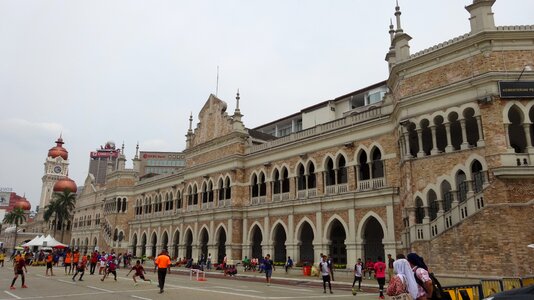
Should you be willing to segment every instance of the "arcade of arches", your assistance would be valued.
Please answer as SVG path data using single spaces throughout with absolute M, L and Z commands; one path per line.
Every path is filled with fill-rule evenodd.
M 289 216 L 287 222 L 278 219 L 270 225 L 268 217 L 262 223 L 256 222 L 249 224 L 248 219 L 240 222 L 245 228 L 243 232 L 243 243 L 239 245 L 231 244 L 228 234 L 228 224 L 219 224 L 212 233 L 208 226 L 186 226 L 174 229 L 170 239 L 167 230 L 153 230 L 149 232 L 138 230 L 132 233 L 130 249 L 134 256 L 142 256 L 155 257 L 163 249 L 168 249 L 172 258 L 191 258 L 195 259 L 211 254 L 214 263 L 222 261 L 225 255 L 230 259 L 240 260 L 246 256 L 250 258 L 258 258 L 270 253 L 275 262 L 284 262 L 289 255 L 297 262 L 305 262 L 312 263 L 318 260 L 320 253 L 330 254 L 335 264 L 354 264 L 357 258 L 370 258 L 374 260 L 379 256 L 383 257 L 387 253 L 395 255 L 395 240 L 393 235 L 386 229 L 387 223 L 375 213 L 368 213 L 365 217 L 358 222 L 347 222 L 337 215 L 332 217 L 320 227 L 308 218 L 301 218 L 298 223 L 294 222 L 293 216 Z M 236 220 L 232 220 L 235 226 Z

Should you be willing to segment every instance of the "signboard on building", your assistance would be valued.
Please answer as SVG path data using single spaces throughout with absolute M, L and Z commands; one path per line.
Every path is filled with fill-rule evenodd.
M 90 152 L 90 156 L 92 159 L 101 158 L 117 158 L 119 155 L 119 151 L 92 151 L 94 152 Z
M 0 207 L 5 207 L 9 206 L 10 196 L 11 193 L 10 192 L 6 192 L 2 191 L 1 193 L 0 191 Z
M 534 81 L 499 81 L 499 90 L 500 98 L 534 98 Z

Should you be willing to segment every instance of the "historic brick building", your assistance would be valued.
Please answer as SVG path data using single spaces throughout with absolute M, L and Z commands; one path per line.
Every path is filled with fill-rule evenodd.
M 154 256 L 164 247 L 175 257 L 197 257 L 209 253 L 219 259 L 225 254 L 234 259 L 271 254 L 277 262 L 289 255 L 297 261 L 317 261 L 319 253 L 330 253 L 336 263 L 352 265 L 359 258 L 418 251 L 437 273 L 462 276 L 528 274 L 534 263 L 534 257 L 526 246 L 534 241 L 534 166 L 534 105 L 532 87 L 534 56 L 534 26 L 495 26 L 491 9 L 495 0 L 476 0 L 466 8 L 470 14 L 471 32 L 415 54 L 409 52 L 410 36 L 401 29 L 400 8 L 396 8 L 396 28 L 390 26 L 391 46 L 386 56 L 390 72 L 386 81 L 304 109 L 300 112 L 254 129 L 244 127 L 237 95 L 234 115 L 228 115 L 226 102 L 211 95 L 200 111 L 196 128 L 191 115 L 184 154 L 186 167 L 176 173 L 140 179 L 137 154 L 132 171 L 124 168 L 124 157 L 120 158 L 118 170 L 108 172 L 105 185 L 97 186 L 90 174 L 78 199 L 71 244 L 82 247 L 131 251 L 136 255 Z M 509 95 L 498 85 L 501 80 L 526 87 L 523 94 Z

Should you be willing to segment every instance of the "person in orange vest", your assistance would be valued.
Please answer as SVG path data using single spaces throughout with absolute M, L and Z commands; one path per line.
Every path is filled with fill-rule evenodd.
M 167 269 L 170 275 L 170 270 L 171 262 L 170 258 L 167 253 L 167 250 L 164 249 L 158 257 L 156 258 L 154 272 L 157 268 L 158 276 L 158 280 L 159 284 L 158 286 L 160 289 L 160 294 L 164 292 L 165 276 L 166 278 L 167 271 Z
M 72 269 L 77 268 L 78 265 L 80 260 L 80 253 L 78 249 L 76 249 L 73 253 Z M 73 273 L 75 272 L 73 269 Z M 69 273 L 70 275 L 70 272 Z
M 69 269 L 68 272 L 68 274 L 70 274 L 72 269 L 72 253 L 70 249 L 67 250 L 64 260 L 65 272 L 66 276 L 67 274 L 67 268 Z
M 50 276 L 54 276 L 53 271 L 53 257 L 52 252 L 49 252 L 46 257 L 46 276 L 49 276 L 48 272 L 50 269 Z
M 76 270 L 72 278 L 72 282 L 76 280 L 76 276 L 80 273 L 79 281 L 83 281 L 83 279 L 82 279 L 86 269 L 87 269 L 87 257 L 88 256 L 84 255 L 81 260 L 76 266 L 75 264 Z
M 14 290 L 15 286 L 14 285 L 19 275 L 21 275 L 22 284 L 21 287 L 24 288 L 28 288 L 25 284 L 25 278 L 24 271 L 27 273 L 26 263 L 24 257 L 17 255 L 17 257 L 18 257 L 14 263 L 14 277 L 11 284 L 10 289 Z M 16 253 L 19 254 L 21 253 Z

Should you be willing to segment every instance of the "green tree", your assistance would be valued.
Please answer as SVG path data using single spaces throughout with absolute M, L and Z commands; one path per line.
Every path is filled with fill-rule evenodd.
M 54 205 L 55 217 L 57 220 L 57 224 L 61 225 L 61 240 L 63 243 L 65 228 L 69 222 L 73 215 L 74 210 L 76 205 L 76 194 L 71 192 L 69 189 L 66 189 L 62 192 L 57 192 L 53 194 L 53 198 L 51 202 L 56 202 Z
M 26 213 L 22 209 L 17 207 L 13 209 L 10 213 L 6 214 L 3 220 L 3 223 L 16 225 L 15 226 L 15 227 L 14 247 L 18 245 L 17 244 L 18 226 L 22 224 L 26 221 Z
M 52 218 L 53 221 L 54 237 L 56 236 L 56 233 L 58 221 L 59 202 L 54 199 L 52 199 L 45 207 L 44 213 L 43 216 L 45 222 L 49 222 Z

